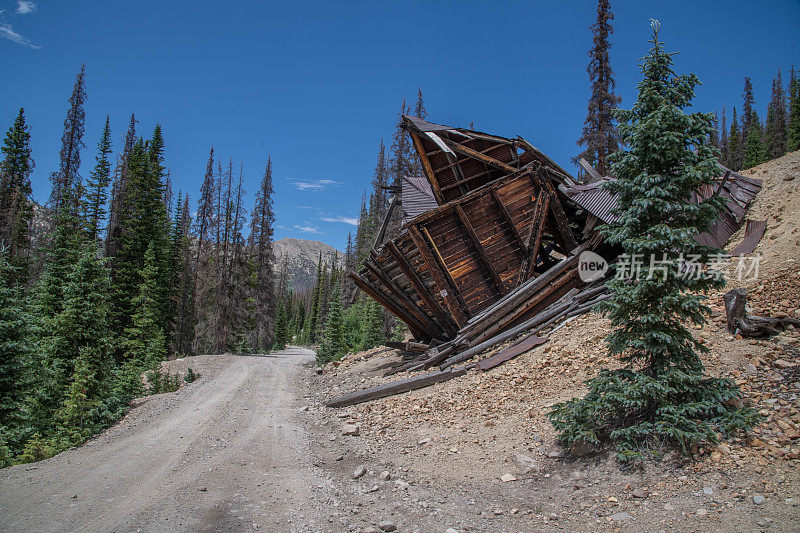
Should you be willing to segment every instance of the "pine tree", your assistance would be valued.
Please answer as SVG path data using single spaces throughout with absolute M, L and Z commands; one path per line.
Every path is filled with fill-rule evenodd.
M 778 158 L 783 156 L 787 151 L 787 141 L 786 137 L 787 129 L 787 119 L 786 100 L 782 83 L 782 79 L 780 69 L 776 79 L 773 79 L 771 97 L 767 113 L 765 132 L 765 147 L 767 154 L 767 160 Z
M 343 316 L 342 312 L 340 284 L 337 279 L 333 284 L 328 305 L 324 335 L 318 357 L 322 360 L 334 360 L 339 358 L 345 353 L 346 347 L 344 343 Z
M 115 256 L 119 249 L 119 242 L 122 229 L 120 223 L 121 215 L 127 211 L 127 194 L 129 190 L 128 183 L 128 177 L 130 165 L 130 158 L 136 139 L 136 119 L 132 113 L 129 120 L 129 126 L 124 139 L 123 149 L 120 155 L 115 169 L 110 201 L 108 228 L 106 238 L 106 256 L 111 257 Z
M 727 166 L 734 171 L 738 171 L 742 168 L 742 164 L 744 159 L 744 146 L 742 142 L 739 124 L 737 117 L 736 107 L 734 105 L 729 138 L 729 159 Z
M 164 331 L 160 324 L 161 319 L 158 298 L 158 271 L 155 251 L 156 247 L 154 243 L 150 243 L 144 257 L 144 264 L 139 276 L 141 280 L 138 289 L 138 293 L 132 302 L 132 308 L 136 310 L 132 317 L 131 324 L 124 332 L 121 342 L 124 350 L 125 359 L 143 368 L 149 368 L 166 357 L 166 349 Z
M 742 125 L 742 138 L 747 139 L 751 127 L 755 125 L 758 121 L 754 121 L 755 107 L 754 93 L 751 80 L 749 77 L 745 77 L 743 92 Z
M 29 126 L 25 123 L 24 109 L 20 108 L 18 115 L 6 134 L 1 151 L 4 159 L 0 163 L 0 245 L 5 247 L 11 267 L 9 278 L 10 283 L 26 283 L 28 276 L 28 262 L 30 254 L 30 238 L 29 229 L 33 216 L 30 175 L 34 167 L 34 162 L 31 155 Z
M 99 258 L 97 243 L 84 241 L 77 261 L 73 268 L 64 291 L 65 297 L 64 310 L 53 320 L 53 333 L 48 344 L 50 350 L 48 357 L 59 371 L 56 378 L 64 385 L 63 400 L 55 415 L 69 444 L 79 443 L 91 434 L 93 418 L 98 416 L 96 410 L 105 397 L 111 374 L 112 363 L 111 359 L 112 337 L 109 325 L 110 310 L 108 302 L 109 282 L 108 274 L 103 260 Z
M 723 107 L 720 131 L 720 140 L 721 162 L 726 166 L 730 167 L 730 154 L 729 139 L 726 121 L 726 111 Z
M 84 203 L 84 211 L 88 224 L 87 233 L 90 240 L 94 240 L 100 237 L 100 223 L 105 220 L 105 206 L 107 198 L 107 190 L 110 179 L 110 166 L 109 157 L 111 153 L 111 139 L 110 120 L 107 115 L 101 139 L 98 144 L 98 154 L 96 158 L 96 165 L 87 181 L 87 193 Z
M 274 333 L 273 350 L 283 350 L 288 342 L 289 336 L 289 325 L 288 323 L 289 319 L 286 306 L 284 302 L 280 302 L 278 305 L 274 329 Z
M 393 186 L 399 187 L 404 176 L 413 176 L 414 157 L 410 140 L 402 127 L 403 120 L 403 115 L 407 114 L 409 110 L 406 106 L 406 101 L 403 99 L 396 123 L 395 131 L 392 137 L 393 141 L 390 150 L 389 173 Z
M 251 223 L 251 247 L 252 259 L 255 265 L 255 293 L 254 297 L 255 315 L 255 326 L 253 332 L 253 346 L 256 351 L 267 349 L 273 344 L 273 327 L 276 315 L 274 276 L 274 254 L 272 244 L 274 217 L 272 206 L 273 200 L 272 165 L 270 156 L 267 163 L 256 198 L 256 202 Z
M 85 88 L 85 65 L 81 65 L 81 71 L 76 75 L 76 79 L 70 99 L 62 137 L 62 147 L 60 153 L 60 169 L 50 177 L 53 185 L 50 200 L 50 204 L 53 215 L 57 217 L 61 207 L 61 202 L 64 197 L 64 191 L 71 188 L 78 187 L 80 183 L 79 169 L 80 165 L 80 150 L 85 146 L 83 141 L 85 117 L 84 104 L 86 99 Z
M 10 281 L 15 277 L 13 266 L 6 260 L 6 251 L 0 247 L 0 435 L 0 446 L 5 446 L 10 453 L 16 453 L 24 437 L 29 415 L 26 398 L 30 392 L 30 378 L 26 363 L 31 355 L 31 348 L 29 344 L 28 318 L 19 291 Z M 4 461 L 0 452 L 0 467 L 6 466 L 8 455 Z
M 619 149 L 619 135 L 614 124 L 614 112 L 621 100 L 614 92 L 616 86 L 610 61 L 610 36 L 613 32 L 612 21 L 614 16 L 611 10 L 610 0 L 598 0 L 597 15 L 596 21 L 591 27 L 593 34 L 593 45 L 588 54 L 590 59 L 587 69 L 592 87 L 592 93 L 588 103 L 588 111 L 583 130 L 577 144 L 586 148 L 574 159 L 575 163 L 582 157 L 603 176 L 608 175 L 609 169 L 608 157 Z
M 362 344 L 361 349 L 368 349 L 380 345 L 384 339 L 383 331 L 384 321 L 383 307 L 371 298 L 366 298 L 364 304 L 364 314 L 362 324 Z
M 194 284 L 190 252 L 190 237 L 191 217 L 189 211 L 189 200 L 188 193 L 184 198 L 179 191 L 174 212 L 174 218 L 169 256 L 172 267 L 171 272 L 171 301 L 172 309 L 171 313 L 172 321 L 170 338 L 172 343 L 170 351 L 177 354 L 187 354 L 191 353 L 194 314 L 193 310 L 194 302 Z
M 792 67 L 790 78 L 789 102 L 789 118 L 787 128 L 787 139 L 788 151 L 794 151 L 800 149 L 800 78 L 796 77 L 794 67 Z
M 717 434 L 745 428 L 754 421 L 754 412 L 729 405 L 740 393 L 730 380 L 707 377 L 697 352 L 708 351 L 686 328 L 685 323 L 704 324 L 710 312 L 701 294 L 724 282 L 705 269 L 688 275 L 680 270 L 681 258 L 695 256 L 701 265 L 716 251 L 698 243 L 694 238 L 714 221 L 723 203 L 719 196 L 699 204 L 690 201 L 691 192 L 701 185 L 710 185 L 717 174 L 715 151 L 707 142 L 713 124 L 710 114 L 685 114 L 699 80 L 694 74 L 677 76 L 672 69 L 672 57 L 658 40 L 658 23 L 653 20 L 652 48 L 643 61 L 638 100 L 631 110 L 619 111 L 620 132 L 627 149 L 613 159 L 612 170 L 618 179 L 604 186 L 619 197 L 619 220 L 603 228 L 609 244 L 621 246 L 628 258 L 645 257 L 640 276 L 632 280 L 619 277 L 609 282 L 613 297 L 604 308 L 614 328 L 607 340 L 610 354 L 619 356 L 626 366 L 616 370 L 605 370 L 588 382 L 589 393 L 583 398 L 556 405 L 550 417 L 566 448 L 581 441 L 596 446 L 608 441 L 615 443 L 621 460 L 634 459 L 644 446 L 669 442 L 685 450 L 693 444 L 718 441 Z M 665 270 L 651 262 L 650 257 L 667 261 Z
M 743 168 L 752 168 L 765 161 L 767 152 L 764 141 L 765 140 L 763 128 L 757 113 L 753 110 L 749 123 L 745 140 Z
M 124 188 L 120 193 L 125 200 L 120 206 L 117 222 L 120 230 L 117 245 L 118 250 L 112 258 L 113 308 L 114 330 L 123 331 L 130 326 L 134 310 L 133 301 L 138 295 L 145 253 L 152 242 L 156 259 L 157 278 L 156 282 L 157 292 L 156 299 L 159 311 L 159 325 L 162 330 L 168 328 L 168 267 L 164 264 L 168 246 L 168 225 L 166 211 L 163 204 L 163 141 L 160 128 L 157 124 L 152 138 L 147 142 L 140 138 L 135 142 L 128 159 L 127 175 Z

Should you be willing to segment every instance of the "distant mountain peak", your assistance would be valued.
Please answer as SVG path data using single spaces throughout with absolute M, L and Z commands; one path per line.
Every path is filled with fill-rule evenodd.
M 276 273 L 281 268 L 285 257 L 291 286 L 296 291 L 312 288 L 315 284 L 319 257 L 321 252 L 323 262 L 330 264 L 336 256 L 338 266 L 344 262 L 344 253 L 323 242 L 289 237 L 274 242 L 273 247 L 275 258 Z

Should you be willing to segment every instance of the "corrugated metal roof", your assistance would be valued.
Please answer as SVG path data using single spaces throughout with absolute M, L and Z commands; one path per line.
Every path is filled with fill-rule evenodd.
M 434 196 L 430 185 L 426 178 L 420 177 L 404 176 L 401 182 L 401 202 L 403 218 L 403 225 L 419 215 L 439 206 Z
M 698 236 L 698 242 L 721 248 L 739 228 L 743 219 L 747 208 L 761 188 L 763 181 L 738 174 L 720 165 L 720 169 L 730 173 L 727 180 L 723 181 L 722 177 L 711 186 L 701 186 L 696 193 L 692 194 L 692 200 L 698 202 L 708 198 L 722 187 L 719 194 L 726 199 L 725 210 L 711 227 L 709 232 Z M 606 223 L 615 222 L 619 217 L 612 212 L 618 207 L 618 197 L 602 188 L 604 184 L 615 179 L 606 177 L 601 181 L 585 185 L 563 186 L 559 188 L 574 202 Z

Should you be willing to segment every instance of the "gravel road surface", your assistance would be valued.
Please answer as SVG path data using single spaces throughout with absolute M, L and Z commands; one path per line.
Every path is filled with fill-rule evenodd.
M 203 373 L 200 379 L 177 392 L 145 398 L 124 420 L 93 441 L 43 462 L 0 470 L 0 531 L 153 531 L 318 531 L 323 518 L 312 503 L 311 487 L 322 488 L 327 482 L 311 463 L 308 439 L 300 419 L 302 375 L 315 354 L 310 350 L 292 347 L 270 356 L 204 356 L 195 369 Z

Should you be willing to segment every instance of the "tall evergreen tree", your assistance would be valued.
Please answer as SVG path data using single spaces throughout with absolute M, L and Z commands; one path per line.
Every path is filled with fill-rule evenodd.
M 255 313 L 255 321 L 253 346 L 256 351 L 268 349 L 273 343 L 273 329 L 276 313 L 274 277 L 274 256 L 272 239 L 273 235 L 274 214 L 272 209 L 273 201 L 272 162 L 269 156 L 256 198 L 251 225 L 251 248 L 252 260 L 255 266 L 255 293 L 254 297 Z
M 736 108 L 734 105 L 733 110 L 729 139 L 729 160 L 727 164 L 732 170 L 737 171 L 741 170 L 744 157 L 744 145 L 742 141 L 737 114 Z
M 582 157 L 603 176 L 608 175 L 609 169 L 609 156 L 617 151 L 619 146 L 619 137 L 614 122 L 614 112 L 622 99 L 613 92 L 616 86 L 610 61 L 610 37 L 613 32 L 612 21 L 614 16 L 611 10 L 610 0 L 598 0 L 596 22 L 590 27 L 594 36 L 593 44 L 588 53 L 590 59 L 587 69 L 593 91 L 588 102 L 588 111 L 583 130 L 577 144 L 586 148 L 575 159 L 575 163 Z
M 56 316 L 53 322 L 53 332 L 47 345 L 49 349 L 48 359 L 54 362 L 57 370 L 57 380 L 64 388 L 60 405 L 55 415 L 69 444 L 81 442 L 91 434 L 93 424 L 98 416 L 97 409 L 106 396 L 112 367 L 111 354 L 112 336 L 109 324 L 109 306 L 108 302 L 109 280 L 104 261 L 99 256 L 97 243 L 84 240 L 64 291 L 65 299 L 63 311 Z
M 166 348 L 164 331 L 160 323 L 161 315 L 159 306 L 158 273 L 155 243 L 150 242 L 144 255 L 144 264 L 139 275 L 140 283 L 138 287 L 138 293 L 131 303 L 134 310 L 130 326 L 124 330 L 122 341 L 125 359 L 134 362 L 142 368 L 147 368 L 164 359 L 166 355 Z
M 61 208 L 61 202 L 64 197 L 64 190 L 80 186 L 79 168 L 80 164 L 80 151 L 85 146 L 83 141 L 85 117 L 84 104 L 86 99 L 85 86 L 85 65 L 82 65 L 74 84 L 64 125 L 64 131 L 62 135 L 62 145 L 60 153 L 60 165 L 59 170 L 51 175 L 52 189 L 50 200 L 50 204 L 53 215 L 57 216 Z
M 127 131 L 124 140 L 122 152 L 119 156 L 114 175 L 109 208 L 109 219 L 106 240 L 106 255 L 112 257 L 118 252 L 121 233 L 121 215 L 126 212 L 128 199 L 126 195 L 129 189 L 128 182 L 128 177 L 130 165 L 130 157 L 136 141 L 136 120 L 134 114 L 131 114 Z
M 754 93 L 751 80 L 749 77 L 745 77 L 744 87 L 743 90 L 742 125 L 743 135 L 746 135 L 750 125 L 751 120 L 755 111 L 755 106 Z
M 794 67 L 792 67 L 789 85 L 789 118 L 787 128 L 787 147 L 789 151 L 800 150 L 800 78 L 796 77 Z
M 326 316 L 326 322 L 322 344 L 320 350 L 320 358 L 323 360 L 332 360 L 340 358 L 345 352 L 346 348 L 344 341 L 343 319 L 340 284 L 338 280 L 334 280 L 328 303 L 328 310 Z
M 727 129 L 726 111 L 723 107 L 720 131 L 720 140 L 721 162 L 726 166 L 730 167 L 730 151 L 728 130 Z
M 87 233 L 90 240 L 94 240 L 100 237 L 100 225 L 105 219 L 105 206 L 107 199 L 107 190 L 110 179 L 110 164 L 109 157 L 111 153 L 111 139 L 110 120 L 107 115 L 101 139 L 98 144 L 98 153 L 95 167 L 87 180 L 86 195 L 84 202 L 85 217 L 88 224 Z
M 731 380 L 706 377 L 698 353 L 708 349 L 694 338 L 685 323 L 703 324 L 710 313 L 701 294 L 724 283 L 707 270 L 687 275 L 680 268 L 681 257 L 695 257 L 703 265 L 715 250 L 698 243 L 694 238 L 714 221 L 723 203 L 719 196 L 699 204 L 690 201 L 691 193 L 702 185 L 710 185 L 717 174 L 715 151 L 707 142 L 713 124 L 710 114 L 685 114 L 699 80 L 694 74 L 677 76 L 672 69 L 672 57 L 658 40 L 658 23 L 653 21 L 652 47 L 643 61 L 638 99 L 631 110 L 620 111 L 620 133 L 628 149 L 613 159 L 612 168 L 617 180 L 604 186 L 619 197 L 618 220 L 603 229 L 609 243 L 621 246 L 628 258 L 640 253 L 645 259 L 640 275 L 632 279 L 617 278 L 608 283 L 613 297 L 604 308 L 614 328 L 607 340 L 610 353 L 619 356 L 627 366 L 616 370 L 605 370 L 588 382 L 588 395 L 556 406 L 550 417 L 567 448 L 581 441 L 596 445 L 612 440 L 622 460 L 636 458 L 643 446 L 668 442 L 685 450 L 693 444 L 718 441 L 717 434 L 745 428 L 753 422 L 753 411 L 739 410 L 729 404 L 740 394 Z M 653 266 L 650 257 L 667 261 Z
M 29 229 L 33 216 L 30 175 L 34 167 L 34 162 L 31 155 L 29 126 L 25 123 L 24 109 L 20 108 L 15 121 L 6 134 L 1 150 L 4 159 L 0 162 L 0 246 L 4 246 L 11 266 L 9 283 L 26 283 L 28 275 L 28 264 L 30 253 L 30 236 Z
M 12 265 L 7 261 L 5 249 L 0 248 L 0 448 L 6 447 L 5 455 L 0 449 L 0 467 L 6 466 L 10 454 L 17 453 L 25 435 L 25 428 L 29 421 L 29 411 L 26 399 L 30 394 L 30 376 L 27 363 L 31 354 L 28 325 L 29 320 L 18 288 L 13 286 L 11 280 L 15 277 Z
M 747 134 L 745 138 L 743 168 L 751 168 L 756 166 L 765 161 L 767 152 L 764 141 L 765 140 L 763 127 L 757 113 L 753 111 L 748 122 Z
M 163 201 L 163 141 L 160 128 L 157 124 L 152 138 L 146 142 L 141 138 L 134 144 L 129 157 L 126 182 L 121 193 L 125 200 L 120 207 L 118 218 L 119 229 L 118 250 L 112 259 L 113 307 L 114 330 L 123 331 L 130 326 L 134 310 L 133 301 L 138 295 L 145 253 L 152 242 L 156 259 L 159 324 L 162 330 L 167 328 L 168 291 L 168 274 L 164 259 L 168 246 L 168 223 Z
M 767 159 L 774 159 L 783 156 L 787 150 L 787 118 L 786 99 L 783 87 L 781 73 L 779 69 L 777 78 L 773 79 L 772 85 L 771 98 L 768 107 L 765 129 L 765 147 L 767 154 Z

